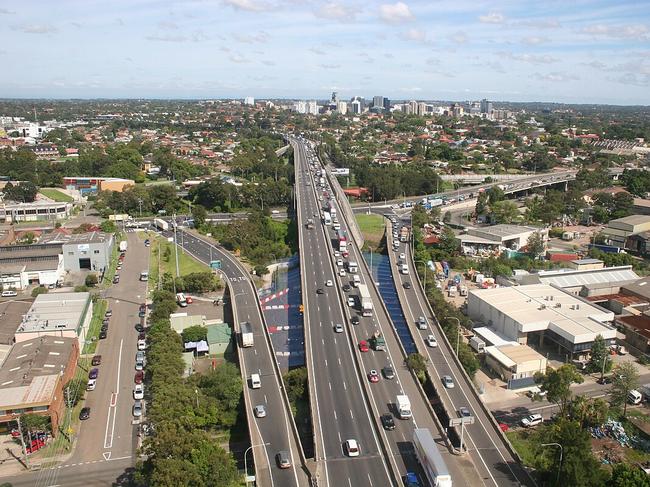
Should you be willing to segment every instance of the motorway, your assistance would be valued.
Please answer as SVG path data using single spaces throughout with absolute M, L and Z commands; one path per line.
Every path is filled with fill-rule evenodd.
M 230 293 L 230 300 L 234 299 L 233 312 L 238 322 L 247 321 L 251 323 L 254 333 L 254 347 L 240 348 L 242 360 L 240 366 L 245 383 L 244 392 L 247 396 L 247 404 L 252 408 L 257 405 L 265 405 L 268 416 L 255 419 L 252 410 L 247 411 L 252 435 L 251 442 L 258 475 L 258 485 L 283 487 L 307 485 L 307 479 L 299 452 L 300 447 L 292 428 L 292 419 L 283 402 L 281 385 L 277 375 L 274 363 L 275 358 L 266 336 L 257 294 L 245 269 L 230 253 L 210 243 L 208 239 L 189 232 L 178 227 L 177 242 L 180 248 L 181 243 L 184 250 L 199 260 L 207 264 L 214 260 L 221 260 L 221 272 L 227 281 Z M 293 468 L 283 470 L 276 467 L 275 455 L 282 450 L 289 451 Z M 251 389 L 249 381 L 251 373 L 258 373 L 261 378 L 261 389 Z M 165 237 L 173 237 L 173 231 L 162 232 Z
M 402 308 L 419 351 L 427 357 L 429 372 L 435 387 L 450 418 L 458 417 L 458 412 L 461 407 L 469 407 L 475 423 L 465 426 L 464 437 L 465 444 L 481 479 L 482 485 L 489 486 L 511 486 L 526 485 L 530 483 L 530 479 L 506 447 L 498 427 L 481 403 L 472 386 L 453 357 L 455 353 L 445 339 L 435 317 L 431 315 L 421 288 L 415 283 L 418 279 L 410 245 L 401 244 L 397 252 L 390 251 L 391 265 Z M 405 253 L 405 261 L 409 267 L 409 275 L 397 272 L 397 253 Z M 443 386 L 440 378 L 446 375 L 452 376 L 455 386 L 451 390 Z M 428 329 L 424 330 L 417 329 L 416 322 L 420 316 L 427 317 Z M 437 347 L 426 346 L 425 339 L 429 334 L 433 334 L 439 343 Z M 392 249 L 392 232 L 390 222 L 387 231 L 387 247 Z M 404 289 L 404 282 L 412 283 L 410 289 Z
M 375 310 L 372 317 L 362 317 L 360 313 L 360 300 L 355 288 L 344 294 L 340 289 L 351 281 L 351 274 L 332 277 L 334 246 L 329 243 L 336 240 L 331 227 L 322 225 L 320 221 L 320 205 L 316 200 L 316 195 L 308 178 L 307 154 L 303 145 L 296 142 L 294 150 L 300 169 L 297 185 L 298 201 L 302 203 L 299 218 L 301 237 L 302 260 L 307 283 L 304 294 L 305 310 L 309 315 L 305 322 L 307 337 L 306 343 L 313 344 L 306 354 L 316 362 L 331 364 L 332 359 L 342 360 L 341 348 L 345 348 L 347 354 L 351 341 L 353 351 L 362 371 L 361 378 L 368 393 L 370 413 L 377 425 L 380 414 L 395 413 L 394 403 L 398 394 L 407 394 L 411 400 L 413 415 L 411 420 L 395 419 L 396 429 L 389 431 L 379 428 L 379 435 L 392 468 L 401 478 L 408 471 L 419 473 L 422 478 L 411 442 L 414 427 L 429 428 L 457 485 L 475 485 L 477 480 L 471 463 L 462 458 L 452 456 L 446 447 L 440 431 L 410 371 L 406 368 L 398 340 L 383 306 L 379 306 L 381 298 L 370 282 L 370 277 L 363 266 L 359 266 L 361 282 L 369 286 Z M 338 394 L 346 391 L 336 391 L 336 374 L 346 373 L 347 380 L 354 380 L 351 376 L 355 369 L 340 365 L 333 370 L 329 365 L 326 372 L 315 369 L 315 390 L 311 396 L 323 410 L 323 403 L 330 400 L 327 396 L 335 394 L 336 408 L 340 409 L 346 405 L 339 403 Z M 387 350 L 359 353 L 357 345 L 360 340 L 368 340 L 377 330 L 381 331 L 386 341 Z M 377 384 L 369 384 L 367 375 L 370 370 L 380 371 L 386 365 L 392 366 L 396 376 L 394 380 L 388 380 L 382 376 Z M 320 431 L 315 431 L 316 438 L 333 434 L 328 430 L 342 427 L 321 413 Z M 337 347 L 329 346 L 336 338 L 332 329 L 335 323 L 342 323 L 350 337 Z M 349 241 L 350 254 L 347 260 L 361 263 L 363 258 L 358 249 Z M 344 306 L 341 298 L 354 297 L 355 307 Z M 307 217 L 315 220 L 315 229 L 307 230 L 304 224 Z M 340 314 L 343 305 L 345 319 L 337 321 L 330 318 L 332 313 Z M 359 325 L 351 325 L 351 316 L 359 316 Z M 325 287 L 324 281 L 333 278 L 334 287 Z M 347 230 L 347 223 L 340 218 L 341 230 Z M 326 294 L 318 295 L 314 292 L 318 288 L 324 289 Z M 366 483 L 352 485 L 372 485 Z M 330 485 L 335 485 L 331 478 Z

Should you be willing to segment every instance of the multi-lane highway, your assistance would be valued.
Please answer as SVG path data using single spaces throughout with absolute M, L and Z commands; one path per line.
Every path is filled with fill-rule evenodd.
M 435 317 L 430 312 L 421 289 L 416 281 L 418 280 L 410 245 L 402 244 L 397 251 L 389 250 L 393 275 L 403 311 L 419 351 L 427 356 L 429 372 L 449 416 L 458 418 L 461 407 L 467 407 L 474 418 L 474 423 L 465 426 L 464 443 L 481 479 L 481 485 L 492 486 L 511 486 L 528 485 L 530 479 L 507 447 L 495 422 L 481 403 L 472 386 L 454 359 L 455 353 L 445 339 Z M 441 379 L 444 375 L 452 377 L 455 388 L 444 388 Z M 397 271 L 397 267 L 400 260 L 407 263 L 410 271 L 407 275 Z M 428 320 L 428 328 L 423 330 L 417 327 L 416 323 L 421 316 Z M 392 227 L 390 223 L 386 234 L 388 248 L 392 248 Z M 438 342 L 436 347 L 429 346 L 425 340 L 432 333 Z M 403 259 L 399 259 L 399 254 L 405 254 Z M 404 287 L 404 283 L 409 283 L 408 289 Z M 442 321 L 446 317 L 436 317 Z
M 307 479 L 292 418 L 283 399 L 283 390 L 279 379 L 274 355 L 266 335 L 265 324 L 262 317 L 257 294 L 244 267 L 228 252 L 210 243 L 208 239 L 187 231 L 179 227 L 177 233 L 177 244 L 197 259 L 207 264 L 215 260 L 221 260 L 221 272 L 227 281 L 233 306 L 233 314 L 238 323 L 234 324 L 237 330 L 239 322 L 246 321 L 252 325 L 254 336 L 254 346 L 240 349 L 242 376 L 246 381 L 244 387 L 249 409 L 247 413 L 250 423 L 252 453 L 248 452 L 248 461 L 254 455 L 258 475 L 257 484 L 264 486 L 307 486 Z M 276 454 L 281 451 L 287 451 L 291 459 L 292 468 L 282 469 L 277 467 Z M 266 406 L 266 417 L 256 418 L 251 409 L 258 405 Z M 250 374 L 259 374 L 261 379 L 261 388 L 251 389 Z M 173 231 L 162 232 L 165 237 L 173 237 Z

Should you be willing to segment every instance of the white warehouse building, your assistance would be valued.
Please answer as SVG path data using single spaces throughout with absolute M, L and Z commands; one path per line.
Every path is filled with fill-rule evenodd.
M 468 298 L 468 315 L 476 323 L 484 324 L 497 333 L 521 344 L 536 343 L 541 346 L 550 341 L 572 356 L 583 354 L 589 351 L 596 336 L 601 335 L 608 343 L 613 344 L 616 337 L 616 329 L 611 323 L 614 319 L 614 313 L 592 304 L 561 289 L 545 284 L 533 284 L 471 291 Z

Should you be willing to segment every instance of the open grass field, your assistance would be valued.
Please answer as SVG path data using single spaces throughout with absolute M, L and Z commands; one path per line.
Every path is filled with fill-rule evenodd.
M 48 198 L 52 199 L 56 202 L 72 202 L 73 198 L 62 192 L 54 188 L 42 188 L 38 191 Z
M 374 247 L 378 246 L 382 239 L 384 232 L 384 218 L 380 215 L 372 214 L 368 215 L 364 214 L 356 214 L 355 217 L 359 225 L 361 231 L 367 244 Z

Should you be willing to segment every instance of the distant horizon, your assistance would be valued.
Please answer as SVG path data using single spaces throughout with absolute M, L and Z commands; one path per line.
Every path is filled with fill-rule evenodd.
M 3 3 L 0 7 L 0 33 L 6 42 L 0 48 L 0 62 L 5 69 L 0 80 L 0 93 L 10 98 L 57 99 L 118 99 L 203 99 L 254 96 L 255 92 L 274 99 L 313 99 L 337 90 L 344 99 L 363 93 L 381 94 L 396 99 L 477 99 L 508 100 L 512 103 L 527 102 L 629 106 L 650 105 L 650 11 L 648 1 L 608 0 L 495 2 L 487 0 L 383 0 L 363 3 L 358 0 L 212 0 L 208 2 L 181 2 L 166 0 L 117 0 L 79 4 L 72 0 L 59 0 L 54 8 L 42 2 Z
M 124 97 L 26 97 L 0 97 L 0 102 L 24 101 L 47 102 L 81 101 L 85 102 L 100 101 L 179 101 L 190 102 L 213 101 L 242 101 L 249 96 L 253 97 L 256 103 L 262 101 L 283 101 L 287 102 L 304 101 L 315 101 L 319 103 L 326 103 L 330 98 L 304 97 L 300 98 L 290 97 L 257 97 L 248 95 L 241 97 Z M 586 106 L 621 107 L 629 108 L 633 107 L 650 108 L 650 104 L 627 104 L 579 102 L 539 101 L 532 100 L 524 101 L 502 100 L 493 99 L 488 97 L 478 98 L 450 99 L 414 98 L 393 99 L 383 95 L 390 100 L 391 105 L 413 101 L 429 103 L 462 103 L 479 101 L 484 98 L 493 103 L 498 104 L 528 105 L 532 104 L 545 105 Z M 365 99 L 367 103 L 371 103 L 374 96 L 383 96 L 377 95 L 364 97 L 360 95 L 355 95 L 348 97 L 338 97 L 339 101 L 349 102 L 354 96 L 359 96 Z M 353 115 L 349 111 L 347 115 Z

